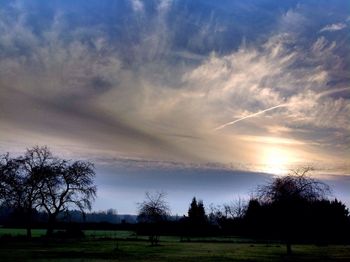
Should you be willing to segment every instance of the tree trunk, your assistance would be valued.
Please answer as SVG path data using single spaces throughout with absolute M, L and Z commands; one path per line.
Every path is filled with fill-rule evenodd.
M 27 238 L 30 239 L 31 239 L 32 236 L 31 231 L 31 227 L 27 225 L 26 232 Z
M 28 210 L 27 212 L 26 231 L 26 235 L 28 239 L 31 239 L 32 235 L 31 230 L 32 210 Z
M 287 251 L 287 255 L 291 255 L 292 254 L 291 241 L 289 240 L 287 240 L 286 245 Z
M 56 220 L 56 215 L 54 214 L 49 214 L 48 223 L 47 229 L 46 236 L 51 237 L 53 236 L 53 233 Z

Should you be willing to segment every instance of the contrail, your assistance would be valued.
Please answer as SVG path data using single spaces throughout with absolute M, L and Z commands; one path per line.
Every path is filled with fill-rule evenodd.
M 328 90 L 320 93 L 317 98 L 319 98 L 332 94 L 343 91 L 350 90 L 350 87 L 343 87 L 345 88 L 340 88 L 332 90 Z
M 230 122 L 226 123 L 215 128 L 214 131 L 216 131 L 225 128 L 227 126 L 232 125 L 238 122 L 248 118 L 254 117 L 258 115 L 262 114 L 268 111 L 274 110 L 274 109 L 282 107 L 286 107 L 288 105 L 286 104 L 282 104 L 269 108 L 262 110 L 256 113 L 251 114 L 247 116 L 240 118 Z
M 249 115 L 221 125 L 213 129 L 216 131 L 224 128 L 227 126 L 232 125 L 240 121 L 244 120 L 248 118 L 254 117 L 258 115 L 262 114 L 268 111 L 273 110 L 277 108 L 283 107 L 287 107 L 288 105 L 292 105 L 290 103 L 286 103 L 265 109 L 255 113 Z M 316 100 L 317 100 L 322 97 L 339 92 L 349 90 L 350 88 L 350 87 L 343 87 L 345 88 L 340 88 L 332 90 L 325 91 L 320 93 L 316 96 Z

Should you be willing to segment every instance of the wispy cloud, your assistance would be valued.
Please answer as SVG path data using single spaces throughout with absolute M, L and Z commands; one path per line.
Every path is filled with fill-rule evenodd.
M 100 198 L 99 206 L 109 208 L 116 198 L 123 199 L 130 196 L 124 203 L 126 209 L 132 207 L 135 195 L 142 198 L 145 190 L 167 189 L 175 202 L 187 201 L 196 193 L 203 193 L 220 201 L 230 198 L 233 191 L 248 192 L 253 180 L 260 183 L 266 177 L 261 171 L 272 172 L 310 163 L 322 174 L 349 174 L 350 115 L 349 86 L 349 61 L 350 47 L 346 21 L 348 15 L 345 1 L 315 5 L 295 0 L 274 2 L 210 1 L 165 0 L 73 1 L 19 1 L 0 1 L 0 152 L 22 153 L 24 148 L 37 144 L 46 144 L 61 156 L 92 160 L 98 167 L 97 183 L 107 192 Z
M 331 24 L 327 25 L 320 30 L 319 32 L 327 32 L 325 31 L 332 32 L 342 30 L 346 28 L 348 26 L 344 23 L 334 23 L 336 24 Z
M 140 0 L 130 0 L 133 10 L 137 12 L 143 12 L 144 10 L 144 5 L 142 1 Z
M 311 6 L 285 4 L 282 14 L 279 7 L 272 10 L 264 8 L 256 14 L 265 22 L 258 31 L 245 16 L 240 18 L 240 12 L 234 13 L 235 21 L 225 9 L 253 12 L 254 8 L 242 4 L 230 3 L 227 8 L 213 8 L 203 3 L 195 5 L 166 1 L 155 1 L 127 0 L 111 10 L 96 3 L 94 7 L 104 10 L 91 17 L 84 10 L 92 10 L 90 6 L 72 7 L 71 14 L 63 7 L 48 13 L 36 14 L 24 1 L 21 6 L 7 7 L 0 11 L 0 74 L 1 130 L 8 141 L 16 139 L 23 144 L 44 141 L 54 141 L 59 144 L 69 141 L 95 149 L 102 148 L 106 151 L 115 151 L 117 155 L 154 159 L 199 162 L 229 162 L 233 158 L 242 163 L 251 161 L 255 140 L 249 142 L 234 138 L 243 134 L 264 137 L 275 133 L 306 143 L 295 145 L 316 154 L 320 149 L 322 155 L 332 155 L 334 148 L 330 151 L 317 148 L 308 134 L 317 134 L 317 144 L 327 140 L 327 144 L 338 145 L 344 150 L 346 135 L 350 125 L 348 116 L 350 112 L 347 88 L 349 84 L 348 63 L 344 54 L 346 38 L 332 38 L 331 34 L 317 35 L 322 22 L 308 16 Z M 79 14 L 80 20 L 72 19 L 72 14 Z M 222 132 L 211 132 L 214 127 Z M 25 131 L 26 135 L 14 135 Z M 224 128 L 236 124 L 234 128 Z M 304 145 L 315 145 L 311 148 Z

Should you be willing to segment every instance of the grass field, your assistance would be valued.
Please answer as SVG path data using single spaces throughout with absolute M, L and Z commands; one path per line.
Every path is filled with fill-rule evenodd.
M 135 236 L 134 232 L 130 231 L 122 231 L 102 230 L 85 230 L 84 232 L 87 237 L 92 238 L 128 238 L 135 237 Z M 0 236 L 6 235 L 19 236 L 25 236 L 26 234 L 26 230 L 24 229 L 10 228 L 0 228 Z M 32 236 L 34 237 L 38 237 L 43 236 L 47 233 L 45 229 L 32 229 Z
M 293 256 L 286 256 L 286 251 L 285 246 L 277 243 L 273 244 L 254 243 L 224 242 L 211 242 L 207 239 L 208 242 L 180 242 L 178 237 L 162 237 L 161 245 L 154 247 L 150 246 L 145 237 L 138 237 L 129 231 L 87 231 L 86 233 L 89 237 L 82 241 L 75 240 L 65 241 L 53 240 L 49 242 L 39 238 L 35 238 L 31 241 L 5 241 L 1 242 L 0 251 L 0 261 L 69 261 L 80 262 L 84 261 L 88 262 L 107 261 L 199 261 L 203 262 L 208 261 L 345 261 L 350 261 L 350 246 L 338 245 L 333 245 L 321 247 L 312 245 L 293 245 Z M 1 229 L 0 234 L 6 233 L 23 234 L 24 231 L 12 229 L 7 230 Z M 45 232 L 42 230 L 34 230 L 34 235 L 39 235 Z M 114 239 L 107 239 L 108 235 L 111 237 L 118 236 Z
M 120 230 L 116 231 L 110 230 L 84 230 L 85 236 L 90 239 L 94 239 L 109 238 L 116 239 L 148 240 L 148 236 L 140 236 L 136 235 L 133 231 L 124 231 Z M 251 239 L 231 236 L 229 237 L 193 237 L 188 240 L 196 242 L 235 242 L 240 243 L 255 242 Z M 26 236 L 26 229 L 4 228 L 0 228 L 0 236 L 6 235 L 19 236 Z M 161 240 L 166 242 L 179 241 L 183 240 L 187 241 L 187 238 L 183 239 L 178 236 L 162 236 Z M 32 229 L 32 237 L 38 237 L 46 235 L 46 230 L 42 229 Z

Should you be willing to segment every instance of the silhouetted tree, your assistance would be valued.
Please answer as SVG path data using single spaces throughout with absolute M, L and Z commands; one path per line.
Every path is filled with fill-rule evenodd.
M 194 197 L 193 197 L 188 210 L 188 217 L 185 218 L 184 222 L 184 226 L 185 226 L 184 230 L 186 233 L 187 237 L 190 235 L 203 235 L 208 233 L 209 227 L 208 219 L 206 215 L 204 206 L 203 201 L 199 200 L 199 201 Z
M 40 147 L 36 147 L 27 150 L 24 156 L 20 156 L 16 158 L 11 158 L 8 154 L 2 157 L 0 170 L 1 182 L 3 190 L 2 194 L 3 204 L 11 207 L 18 213 L 22 213 L 25 218 L 27 231 L 27 237 L 31 238 L 31 223 L 33 211 L 40 206 L 41 199 L 40 190 L 43 186 L 43 177 L 52 171 L 52 167 L 56 165 L 56 160 L 46 147 L 38 148 Z
M 239 197 L 235 200 L 230 202 L 223 205 L 223 213 L 224 213 L 226 218 L 241 218 L 245 215 L 246 211 L 247 205 L 245 200 Z
M 138 220 L 139 222 L 147 224 L 149 229 L 149 238 L 152 245 L 158 244 L 159 240 L 159 231 L 160 223 L 167 220 L 167 219 L 170 214 L 170 209 L 165 199 L 166 195 L 164 192 L 158 192 L 154 194 L 147 192 L 146 195 L 146 199 L 142 202 L 138 204 Z
M 202 224 L 206 222 L 207 220 L 206 214 L 205 213 L 205 209 L 203 203 L 203 201 L 199 200 L 198 203 L 195 197 L 193 197 L 193 198 L 188 211 L 188 217 L 191 222 L 195 224 Z
M 281 237 L 285 239 L 287 248 L 287 253 L 291 255 L 291 243 L 300 231 L 300 227 L 305 221 L 305 217 L 303 216 L 307 211 L 309 204 L 326 199 L 330 192 L 330 189 L 327 185 L 308 176 L 308 174 L 311 170 L 311 168 L 304 168 L 302 169 L 294 170 L 292 174 L 285 176 L 275 178 L 271 183 L 259 187 L 257 194 L 259 202 L 258 201 L 250 202 L 246 215 L 251 217 L 258 212 L 267 212 L 267 207 L 269 208 L 268 213 L 274 215 L 270 218 L 276 226 L 281 226 L 280 231 Z M 260 206 L 259 201 L 265 206 Z
M 48 231 L 48 235 L 52 234 L 52 226 L 59 212 L 63 211 L 72 205 L 78 206 L 81 210 L 91 207 L 91 202 L 94 198 L 96 193 L 96 188 L 93 184 L 94 173 L 92 164 L 88 162 L 77 161 L 72 163 L 70 161 L 64 160 L 54 157 L 47 147 L 35 147 L 28 149 L 24 155 L 14 158 L 9 157 L 9 154 L 2 157 L 0 164 L 0 196 L 2 204 L 10 207 L 24 214 L 26 222 L 27 232 L 27 236 L 31 238 L 31 223 L 33 211 L 43 208 L 49 214 Z
M 244 221 L 244 217 L 246 213 L 247 205 L 242 198 L 238 198 L 238 199 L 222 205 L 214 206 L 211 205 L 211 211 L 209 214 L 209 220 L 212 225 L 218 225 L 220 228 L 223 234 L 231 235 L 233 234 L 235 235 L 244 233 L 244 227 L 243 223 Z
M 43 185 L 40 189 L 41 202 L 40 205 L 48 214 L 48 226 L 47 235 L 52 236 L 54 225 L 59 214 L 64 211 L 73 206 L 77 207 L 80 211 L 91 210 L 91 204 L 96 195 L 96 187 L 93 180 L 95 175 L 93 164 L 88 162 L 80 161 L 71 162 L 63 160 L 55 169 L 54 172 L 48 173 L 46 175 L 43 179 Z
M 275 178 L 271 183 L 258 187 L 258 191 L 257 193 L 259 200 L 266 203 L 278 202 L 301 201 L 313 201 L 325 199 L 330 193 L 330 189 L 329 186 L 308 176 L 308 173 L 313 169 L 308 167 L 301 169 L 293 170 L 291 174 L 284 176 Z

